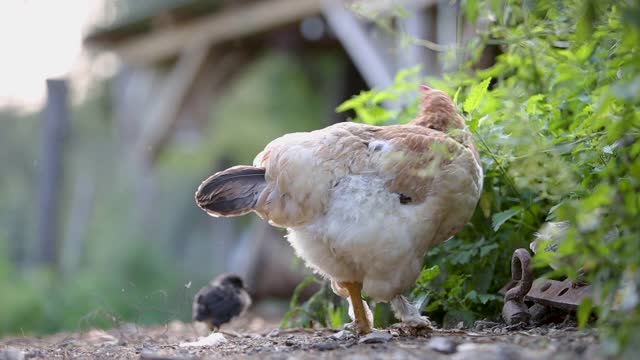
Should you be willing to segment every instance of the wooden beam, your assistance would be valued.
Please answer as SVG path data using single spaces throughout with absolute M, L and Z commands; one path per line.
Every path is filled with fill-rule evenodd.
M 178 60 L 161 86 L 156 97 L 153 101 L 142 122 L 142 131 L 134 149 L 134 154 L 144 161 L 149 160 L 154 161 L 160 151 L 160 147 L 167 138 L 177 119 L 180 110 L 192 85 L 206 62 L 210 50 L 205 46 L 193 46 L 183 51 Z
M 66 81 L 59 79 L 46 79 L 47 99 L 42 118 L 42 125 L 43 133 L 40 172 L 38 180 L 39 188 L 37 209 L 38 215 L 38 239 L 37 260 L 39 264 L 56 268 L 59 264 L 59 246 L 62 193 L 63 189 L 64 144 L 69 120 L 68 89 Z
M 319 13 L 321 6 L 321 0 L 266 0 L 243 6 L 234 7 L 230 9 L 217 12 L 181 26 L 159 30 L 145 35 L 140 35 L 116 44 L 111 50 L 115 51 L 124 61 L 132 63 L 150 63 L 173 56 L 181 52 L 185 47 L 197 44 L 205 44 L 212 45 L 262 32 L 275 27 L 289 23 L 313 14 Z
M 103 43 L 96 39 L 89 37 L 85 40 L 88 46 L 100 47 L 113 51 L 119 55 L 123 61 L 134 64 L 148 64 L 163 60 L 180 54 L 184 48 L 198 44 L 214 45 L 264 32 L 279 26 L 285 25 L 322 12 L 324 0 L 264 0 L 244 5 L 236 6 L 200 17 L 190 22 L 123 39 L 113 43 Z M 357 6 L 364 6 L 368 11 L 385 12 L 394 9 L 398 6 L 407 6 L 415 8 L 422 8 L 436 4 L 437 0 L 368 0 L 357 2 Z M 341 4 L 345 0 L 336 0 Z
M 357 8 L 361 7 L 370 13 L 379 13 L 386 14 L 399 8 L 412 9 L 420 9 L 433 6 L 437 4 L 439 0 L 369 0 L 347 1 L 342 1 Z
M 369 87 L 385 88 L 393 84 L 393 76 L 391 67 L 384 60 L 384 56 L 367 34 L 362 24 L 346 9 L 341 1 L 337 0 L 323 0 L 323 13 L 329 25 L 340 41 Z
M 459 4 L 450 2 L 446 0 L 440 0 L 437 6 L 438 16 L 436 20 L 437 21 L 436 40 L 439 44 L 447 46 L 454 49 L 458 39 L 458 8 Z M 456 49 L 455 57 L 451 59 L 446 63 L 441 62 L 441 67 L 443 71 L 450 71 L 456 68 L 458 63 L 461 59 L 459 57 L 458 50 Z

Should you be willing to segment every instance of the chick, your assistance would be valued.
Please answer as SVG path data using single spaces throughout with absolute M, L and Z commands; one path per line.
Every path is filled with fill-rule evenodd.
M 223 274 L 213 279 L 209 284 L 198 291 L 194 298 L 192 317 L 194 321 L 205 322 L 210 330 L 214 331 L 218 330 L 220 326 L 229 322 L 234 318 L 238 317 L 243 315 L 251 304 L 251 298 L 244 286 L 243 280 L 237 275 L 233 274 Z

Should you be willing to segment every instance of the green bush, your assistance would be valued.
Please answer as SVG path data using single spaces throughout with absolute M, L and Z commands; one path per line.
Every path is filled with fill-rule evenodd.
M 551 275 L 576 277 L 579 268 L 585 269 L 596 291 L 597 314 L 608 352 L 619 352 L 640 341 L 638 295 L 640 257 L 635 253 L 640 246 L 638 214 L 640 210 L 640 141 L 640 61 L 637 48 L 640 43 L 640 7 L 637 2 L 557 1 L 468 1 L 462 6 L 470 19 L 489 19 L 489 26 L 459 52 L 466 55 L 458 70 L 438 79 L 421 79 L 416 69 L 399 72 L 393 87 L 363 92 L 346 102 L 338 110 L 354 110 L 358 121 L 374 124 L 405 123 L 415 117 L 417 101 L 407 104 L 405 100 L 418 97 L 417 85 L 422 82 L 450 93 L 461 108 L 481 153 L 485 176 L 484 188 L 479 205 L 469 225 L 454 238 L 429 252 L 425 259 L 425 268 L 411 295 L 426 315 L 449 324 L 486 317 L 498 317 L 502 303 L 495 294 L 510 278 L 510 257 L 516 248 L 528 246 L 533 234 L 546 220 L 568 220 L 571 227 L 557 254 L 538 256 L 535 262 L 541 272 L 546 272 L 551 259 L 563 266 Z M 498 46 L 501 52 L 491 68 L 476 70 L 473 66 L 486 46 Z M 580 324 L 584 326 L 592 306 L 587 301 L 578 311 Z M 400 110 L 385 110 L 382 102 L 403 100 Z M 619 230 L 619 237 L 604 241 L 605 235 L 615 227 Z
M 164 323 L 168 319 L 189 320 L 192 297 L 197 289 L 187 287 L 173 275 L 174 271 L 162 264 L 172 263 L 170 259 L 143 248 L 133 246 L 107 267 L 91 266 L 64 279 L 53 272 L 44 270 L 15 271 L 6 266 L 6 260 L 0 257 L 0 334 L 10 334 L 49 333 L 62 330 L 81 331 L 96 327 L 107 328 L 126 322 L 134 322 L 139 325 Z

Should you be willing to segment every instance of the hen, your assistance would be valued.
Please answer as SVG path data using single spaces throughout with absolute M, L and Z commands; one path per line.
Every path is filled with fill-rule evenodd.
M 217 173 L 204 181 L 195 194 L 197 204 L 211 216 L 236 216 L 254 212 L 274 225 L 288 228 L 288 241 L 308 266 L 331 281 L 335 293 L 349 300 L 351 318 L 360 333 L 370 333 L 373 323 L 372 314 L 360 295 L 363 290 L 376 302 L 390 302 L 397 317 L 405 324 L 411 326 L 428 326 L 428 322 L 401 294 L 413 286 L 421 270 L 423 257 L 427 250 L 453 236 L 468 222 L 477 204 L 481 192 L 483 176 L 480 160 L 464 121 L 450 97 L 444 92 L 423 86 L 419 115 L 408 125 L 373 126 L 356 123 L 339 123 L 317 131 L 287 134 L 273 141 L 255 158 L 253 166 L 236 166 Z

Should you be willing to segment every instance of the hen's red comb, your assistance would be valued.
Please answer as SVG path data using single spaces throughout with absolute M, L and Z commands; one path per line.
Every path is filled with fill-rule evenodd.
M 424 92 L 427 92 L 432 90 L 433 89 L 425 85 L 420 85 L 420 90 Z

